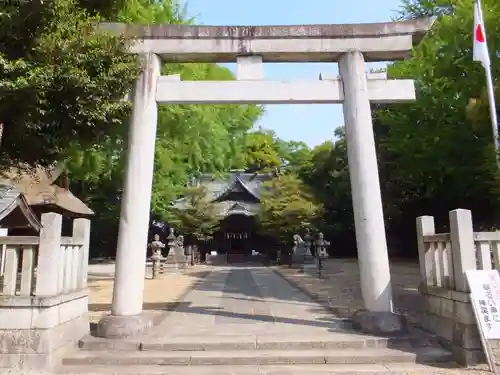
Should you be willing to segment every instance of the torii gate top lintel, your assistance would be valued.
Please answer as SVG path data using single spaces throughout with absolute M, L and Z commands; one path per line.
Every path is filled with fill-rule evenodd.
M 260 55 L 264 62 L 329 62 L 338 61 L 343 53 L 354 48 L 363 53 L 366 61 L 385 61 L 400 60 L 406 58 L 414 45 L 419 43 L 432 26 L 435 18 L 422 18 L 408 21 L 377 23 L 312 25 L 248 26 L 163 25 L 148 25 L 109 23 L 101 23 L 100 28 L 105 31 L 120 34 L 135 40 L 132 47 L 132 52 L 141 53 L 154 53 L 160 55 L 166 61 L 201 62 L 235 62 L 238 56 L 247 55 Z

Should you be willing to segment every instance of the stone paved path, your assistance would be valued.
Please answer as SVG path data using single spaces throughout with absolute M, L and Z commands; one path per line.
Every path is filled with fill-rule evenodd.
M 284 334 L 297 336 L 304 335 L 312 336 L 328 334 L 330 332 L 346 332 L 348 325 L 342 320 L 334 317 L 328 312 L 269 268 L 252 266 L 227 266 L 223 267 L 215 267 L 200 285 L 187 294 L 184 299 L 170 316 L 149 335 L 165 338 L 169 336 L 232 335 L 280 335 Z

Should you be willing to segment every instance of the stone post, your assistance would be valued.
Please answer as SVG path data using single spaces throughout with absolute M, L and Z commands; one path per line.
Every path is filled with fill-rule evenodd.
M 453 264 L 453 275 L 455 283 L 455 291 L 468 292 L 469 288 L 464 271 L 471 270 L 476 270 L 477 268 L 474 242 L 473 225 L 471 211 L 463 209 L 457 209 L 449 212 L 450 228 L 450 234 Z
M 2 246 L 1 248 L 0 259 L 0 276 L 2 276 L 4 271 L 5 267 L 6 254 L 7 250 L 6 246 Z M 0 237 L 8 236 L 8 229 L 6 228 L 1 228 L 0 226 Z M 0 124 L 1 126 L 1 122 Z
M 142 54 L 143 70 L 134 88 L 132 118 L 130 125 L 128 141 L 127 166 L 121 204 L 121 210 L 112 304 L 111 315 L 103 318 L 98 326 L 97 332 L 99 336 L 108 337 L 124 337 L 141 332 L 145 329 L 152 326 L 152 321 L 149 316 L 142 315 L 146 255 L 150 210 L 158 111 L 156 99 L 157 83 L 161 73 L 162 64 L 160 57 L 152 53 Z
M 428 285 L 432 285 L 432 269 L 433 251 L 427 251 L 427 247 L 424 241 L 424 236 L 429 235 L 435 234 L 435 230 L 434 217 L 430 216 L 422 216 L 417 218 L 417 233 L 418 251 L 419 263 L 421 279 L 421 285 L 426 289 Z
M 59 294 L 62 290 L 62 286 L 60 282 L 60 275 L 64 268 L 64 253 L 61 249 L 61 239 L 62 215 L 55 213 L 46 213 L 41 215 L 41 221 L 42 227 L 40 231 L 40 238 L 38 254 L 37 273 L 36 279 L 35 294 L 37 297 L 52 296 Z
M 82 289 L 87 288 L 88 265 L 89 263 L 89 248 L 90 234 L 91 220 L 84 218 L 78 218 L 73 221 L 73 238 L 78 241 L 82 241 L 83 245 L 81 249 L 79 263 L 79 269 L 78 273 L 79 277 L 77 281 L 78 285 L 78 289 Z
M 343 81 L 344 99 L 343 107 L 354 214 L 361 288 L 365 310 L 356 316 L 360 319 L 360 328 L 372 331 L 394 332 L 402 329 L 401 320 L 391 316 L 393 310 L 390 272 L 378 170 L 367 79 L 366 68 L 363 54 L 358 51 L 349 51 L 342 56 L 339 63 L 339 71 Z M 366 328 L 365 323 L 371 326 Z M 360 314 L 366 317 L 366 321 Z

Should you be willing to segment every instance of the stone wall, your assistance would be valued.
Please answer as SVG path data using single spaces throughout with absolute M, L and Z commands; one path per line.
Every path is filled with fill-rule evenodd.
M 18 368 L 24 370 L 49 368 L 53 366 L 57 360 L 61 350 L 77 343 L 83 336 L 89 332 L 89 325 L 87 313 L 88 305 L 87 291 L 82 291 L 55 297 L 36 298 L 14 298 L 0 302 L 0 368 Z
M 429 287 L 421 290 L 423 296 L 424 308 L 424 315 L 421 323 L 423 328 L 428 331 L 433 333 L 438 337 L 441 344 L 453 353 L 458 363 L 468 366 L 486 362 L 482 347 L 479 334 L 472 307 L 469 297 L 469 293 L 447 290 L 443 288 L 435 288 Z

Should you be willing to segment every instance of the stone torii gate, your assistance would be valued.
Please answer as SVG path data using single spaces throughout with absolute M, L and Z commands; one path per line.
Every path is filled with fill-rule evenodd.
M 210 26 L 101 24 L 102 29 L 132 38 L 131 52 L 142 56 L 143 70 L 133 92 L 133 110 L 129 138 L 127 171 L 122 201 L 114 288 L 111 315 L 103 318 L 98 325 L 98 335 L 105 337 L 122 337 L 137 333 L 152 325 L 152 320 L 142 311 L 146 253 L 151 197 L 155 144 L 159 104 L 216 103 L 261 104 L 336 103 L 343 104 L 362 293 L 365 310 L 356 315 L 355 320 L 361 328 L 383 332 L 398 332 L 404 327 L 401 319 L 393 312 L 389 265 L 370 103 L 389 103 L 410 101 L 416 99 L 413 80 L 387 80 L 384 74 L 367 74 L 365 62 L 402 60 L 407 57 L 415 44 L 421 40 L 433 24 L 433 19 L 419 19 L 402 22 L 363 24 L 282 26 Z M 340 75 L 302 82 L 264 81 L 263 62 L 338 62 Z M 237 62 L 237 81 L 181 81 L 179 75 L 161 76 L 162 62 Z

